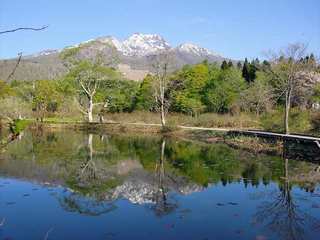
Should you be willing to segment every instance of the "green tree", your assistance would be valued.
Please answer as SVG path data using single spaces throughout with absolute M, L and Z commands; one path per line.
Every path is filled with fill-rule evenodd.
M 140 85 L 136 97 L 135 109 L 140 110 L 152 111 L 155 110 L 155 99 L 153 89 L 153 84 L 154 78 L 152 75 L 148 74 L 143 80 Z
M 221 65 L 221 69 L 224 70 L 228 69 L 228 67 L 229 67 L 227 62 L 225 61 L 227 60 L 224 60 Z
M 239 98 L 240 93 L 244 87 L 244 82 L 240 71 L 234 68 L 223 71 L 213 75 L 208 82 L 204 90 L 204 95 L 203 100 L 207 107 L 207 110 L 215 112 L 222 113 L 230 111 L 232 106 L 234 105 Z
M 109 79 L 120 78 L 119 74 L 112 68 L 108 65 L 112 64 L 113 58 L 111 56 L 111 63 L 106 64 L 104 60 L 104 55 L 99 51 L 93 58 L 89 59 L 80 59 L 78 55 L 81 50 L 81 47 L 64 50 L 60 55 L 60 58 L 64 61 L 64 65 L 69 69 L 69 73 L 67 74 L 66 78 L 73 80 L 77 89 L 78 93 L 79 110 L 87 117 L 88 122 L 93 122 L 93 112 L 94 106 L 102 105 L 106 106 L 107 102 L 104 101 L 100 102 L 101 98 L 101 94 L 97 94 L 103 82 Z
M 250 68 L 247 58 L 245 58 L 245 59 L 242 70 L 242 76 L 249 84 L 251 81 L 250 75 L 249 70 L 250 72 L 249 66 Z
M 233 67 L 233 63 L 230 59 L 228 62 L 228 68 L 232 68 Z
M 203 89 L 207 82 L 209 77 L 209 64 L 197 64 L 197 65 L 185 67 L 171 78 L 171 84 L 174 86 L 171 89 L 170 95 L 172 99 L 172 110 L 189 114 L 196 115 L 205 109 L 201 99 Z
M 57 84 L 55 81 L 49 80 L 39 80 L 35 82 L 34 89 L 33 106 L 34 112 L 35 110 L 37 114 L 37 118 L 39 118 L 42 122 L 47 112 L 53 112 L 57 111 L 57 110 L 62 98 L 57 89 Z
M 239 60 L 237 63 L 237 67 L 240 71 L 243 67 L 242 64 Z
M 133 110 L 134 106 L 134 101 L 137 94 L 138 88 L 138 84 L 134 81 L 127 80 L 121 79 L 110 79 L 102 83 L 101 87 L 98 91 L 97 96 L 100 96 L 100 101 L 106 102 L 106 106 L 105 110 L 109 112 L 129 112 Z

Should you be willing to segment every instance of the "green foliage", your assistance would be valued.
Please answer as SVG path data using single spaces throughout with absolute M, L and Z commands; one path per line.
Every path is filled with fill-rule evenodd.
M 196 115 L 204 110 L 204 107 L 200 99 L 198 98 L 194 98 L 188 97 L 188 93 L 184 92 L 177 92 L 175 96 L 175 101 L 174 106 L 176 111 L 192 115 Z
M 225 70 L 228 69 L 228 63 L 224 60 L 221 65 L 221 70 Z
M 242 77 L 249 83 L 253 82 L 254 81 L 256 77 L 256 73 L 258 65 L 259 65 L 259 61 L 258 59 L 254 60 L 250 63 L 248 61 L 246 57 L 245 59 L 242 70 Z
M 145 110 L 149 111 L 154 110 L 155 106 L 155 101 L 153 84 L 154 78 L 151 76 L 153 75 L 148 74 L 143 80 L 140 85 L 138 90 L 137 93 L 135 101 L 135 109 L 140 110 Z
M 222 71 L 217 74 L 213 75 L 211 79 L 208 82 L 204 90 L 204 96 L 203 100 L 207 107 L 207 110 L 210 111 L 222 113 L 230 111 L 232 107 L 238 99 L 240 93 L 244 87 L 244 82 L 242 78 L 239 70 L 232 68 L 234 69 L 230 69 Z
M 32 122 L 28 120 L 16 119 L 10 124 L 10 129 L 12 133 L 17 134 L 21 133 L 21 132 Z
M 14 93 L 13 89 L 4 81 L 0 80 L 0 98 L 3 98 L 13 95 Z
M 33 105 L 35 110 L 42 115 L 40 117 L 44 117 L 45 112 L 53 112 L 57 111 L 58 108 L 62 98 L 58 91 L 57 82 L 50 80 L 39 80 L 35 82 L 34 89 Z
M 134 81 L 114 79 L 115 80 L 108 80 L 102 84 L 100 89 L 97 94 L 97 98 L 101 98 L 96 100 L 98 102 L 100 101 L 107 102 L 106 110 L 113 113 L 116 112 L 129 112 L 133 110 L 135 97 L 138 90 L 138 84 Z
M 203 88 L 204 88 L 208 80 L 209 76 L 209 65 L 204 63 L 193 66 L 189 66 L 185 67 L 174 75 L 171 80 L 172 88 L 170 92 L 170 95 L 172 99 L 172 110 L 175 111 L 189 114 L 196 115 L 203 111 L 205 107 L 204 106 L 201 100 Z

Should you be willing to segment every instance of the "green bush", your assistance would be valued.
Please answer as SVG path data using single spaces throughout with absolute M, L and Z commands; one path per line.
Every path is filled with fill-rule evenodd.
M 28 120 L 15 119 L 10 125 L 10 129 L 12 133 L 17 134 L 21 133 L 30 123 L 30 121 Z

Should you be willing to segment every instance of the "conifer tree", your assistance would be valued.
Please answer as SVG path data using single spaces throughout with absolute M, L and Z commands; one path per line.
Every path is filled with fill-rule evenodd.
M 224 70 L 228 69 L 228 63 L 224 60 L 221 65 L 221 69 Z
M 250 81 L 249 68 L 249 64 L 247 59 L 246 57 L 243 65 L 242 73 L 242 77 L 249 83 Z
M 237 67 L 240 71 L 242 68 L 242 63 L 239 61 L 238 60 Z

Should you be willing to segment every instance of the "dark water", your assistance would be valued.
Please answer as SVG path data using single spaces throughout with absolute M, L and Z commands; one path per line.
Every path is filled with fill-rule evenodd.
M 276 156 L 258 155 L 231 148 L 223 144 L 205 144 L 153 137 L 118 136 L 89 134 L 69 131 L 59 132 L 26 132 L 22 138 L 12 143 L 0 153 L 0 239 L 200 239 L 254 239 L 258 240 L 273 239 L 320 239 L 320 177 L 316 170 L 318 166 L 304 161 L 284 160 Z

